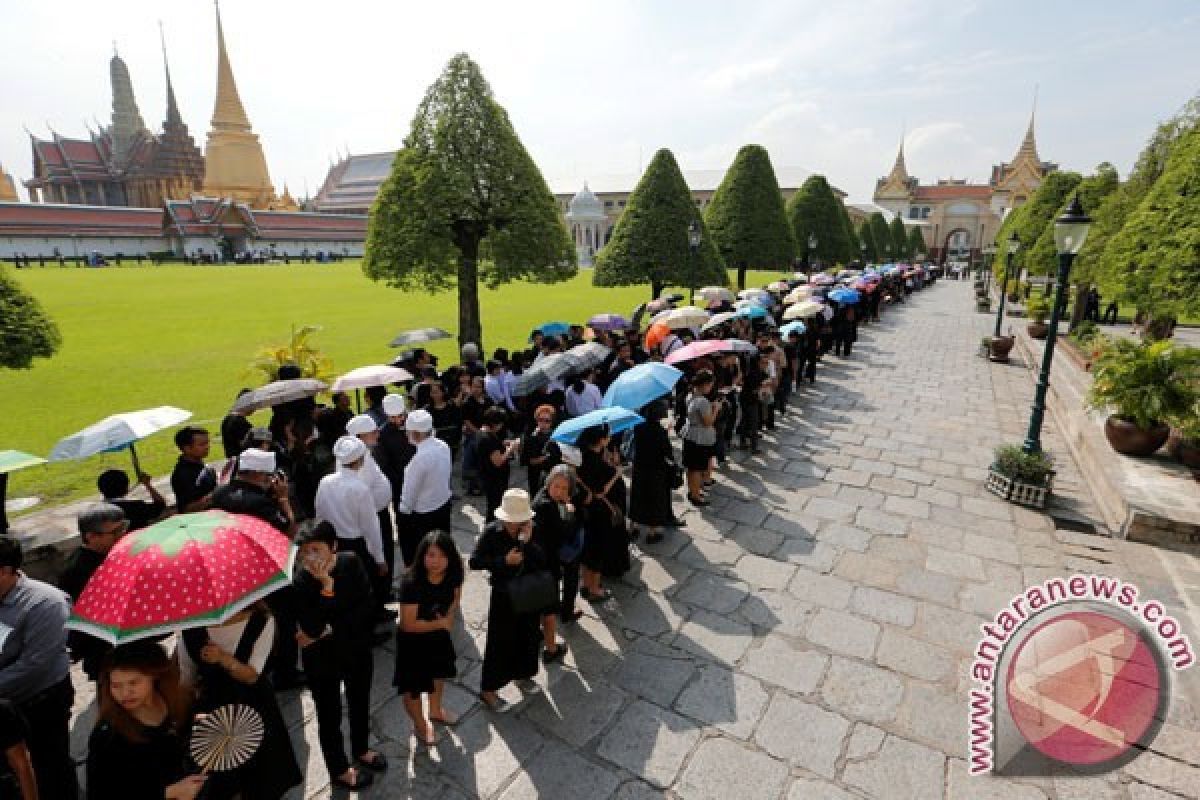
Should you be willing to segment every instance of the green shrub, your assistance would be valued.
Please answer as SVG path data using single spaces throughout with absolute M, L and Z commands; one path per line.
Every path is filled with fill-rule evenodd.
M 1050 303 L 1048 299 L 1041 295 L 1033 295 L 1026 301 L 1026 315 L 1036 323 L 1044 323 L 1049 315 L 1050 311 Z
M 1093 367 L 1094 381 L 1088 396 L 1088 404 L 1094 408 L 1112 407 L 1118 416 L 1133 422 L 1141 428 L 1148 429 L 1161 422 L 1181 420 L 1193 413 L 1200 399 L 1200 349 L 1175 345 L 1169 341 L 1144 342 L 1120 339 L 1106 346 L 1099 355 Z
M 1075 329 L 1068 334 L 1068 337 L 1081 347 L 1085 347 L 1093 343 L 1094 340 L 1102 335 L 1100 330 L 1094 322 L 1088 321 L 1083 321 Z
M 993 469 L 1003 475 L 1019 482 L 1039 486 L 1045 485 L 1053 470 L 1053 457 L 1043 451 L 1028 454 L 1018 445 L 1004 445 L 996 448 Z

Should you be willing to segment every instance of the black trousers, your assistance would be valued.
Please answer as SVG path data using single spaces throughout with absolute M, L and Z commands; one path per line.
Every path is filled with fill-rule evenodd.
M 39 796 L 56 800 L 78 800 L 78 788 L 75 766 L 70 754 L 70 738 L 69 725 L 74 693 L 70 676 L 22 703 L 16 704 L 28 727 L 27 743 L 39 791 Z
M 451 522 L 452 500 L 433 512 L 400 514 L 397 516 L 398 540 L 405 566 L 410 566 L 414 560 L 417 548 L 422 538 L 428 533 L 435 530 L 451 531 Z
M 377 570 L 373 572 L 373 586 L 376 596 L 377 604 L 381 606 L 391 600 L 392 587 L 395 576 L 395 532 L 390 508 L 386 507 L 378 512 L 383 552 L 388 571 L 387 576 L 378 576 Z
M 297 628 L 294 604 L 294 590 L 291 585 L 287 585 L 265 597 L 265 601 L 275 619 L 276 625 L 276 633 L 268 663 L 268 668 L 276 685 L 294 682 L 297 674 L 298 643 L 295 638 Z
M 580 574 L 580 562 L 577 560 L 573 562 L 560 565 L 561 595 L 559 614 L 561 619 L 569 619 L 574 611 L 576 598 L 579 590 Z
M 387 601 L 386 595 L 382 601 L 377 597 L 379 580 L 377 563 L 370 553 L 365 540 L 361 537 L 350 539 L 338 537 L 338 551 L 353 552 L 358 556 L 371 582 L 373 599 L 372 607 L 379 610 Z
M 319 744 L 330 776 L 335 777 L 344 773 L 351 764 L 345 752 L 342 731 L 342 711 L 341 692 L 344 685 L 350 731 L 351 755 L 357 757 L 369 750 L 370 692 L 373 675 L 373 659 L 369 649 L 355 648 L 353 653 L 339 652 L 343 645 L 332 640 L 317 642 L 304 650 L 302 657 L 317 718 Z
M 502 497 L 508 488 L 508 484 L 502 484 L 497 481 L 484 479 L 485 502 L 487 507 L 486 512 L 485 522 L 492 522 L 495 518 L 495 512 L 502 502 Z

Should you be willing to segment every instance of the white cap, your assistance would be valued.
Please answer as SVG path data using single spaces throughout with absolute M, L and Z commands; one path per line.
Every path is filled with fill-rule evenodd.
M 365 414 L 360 414 L 350 419 L 346 426 L 346 432 L 351 435 L 356 435 L 374 432 L 379 429 L 373 418 Z
M 559 442 L 557 443 L 563 463 L 576 467 L 582 466 L 582 453 L 579 448 L 569 444 Z
M 354 436 L 347 435 L 339 438 L 333 448 L 333 453 L 338 464 L 344 466 L 355 462 L 363 458 L 367 453 L 367 447 L 363 442 Z
M 393 393 L 385 396 L 382 402 L 382 406 L 385 414 L 389 416 L 399 416 L 407 413 L 407 404 L 403 395 Z
M 238 457 L 238 469 L 243 472 L 272 473 L 276 471 L 276 457 L 274 452 L 270 452 L 255 448 L 249 448 L 241 453 Z
M 407 417 L 405 425 L 405 430 L 421 433 L 428 433 L 433 431 L 433 419 L 429 412 L 424 410 L 417 410 L 410 413 Z

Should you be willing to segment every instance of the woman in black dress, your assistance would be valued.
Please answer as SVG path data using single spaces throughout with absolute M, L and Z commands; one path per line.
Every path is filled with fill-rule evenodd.
M 509 489 L 504 495 L 494 521 L 486 525 L 469 560 L 471 569 L 489 571 L 491 588 L 488 613 L 487 632 L 481 680 L 481 700 L 491 710 L 504 713 L 508 705 L 496 692 L 514 680 L 526 694 L 535 694 L 541 690 L 532 679 L 538 672 L 538 653 L 542 637 L 539 629 L 540 611 L 515 613 L 507 589 L 508 583 L 518 575 L 548 568 L 550 563 L 541 548 L 532 540 L 533 514 L 528 493 L 521 489 Z
M 554 465 L 554 454 L 547 451 L 547 446 L 550 441 L 550 436 L 555 426 L 556 414 L 554 407 L 548 404 L 537 406 L 534 412 L 535 425 L 526 431 L 521 440 L 520 463 L 527 467 L 528 489 L 531 496 L 536 496 L 541 489 L 546 472 Z
M 442 707 L 444 682 L 456 676 L 456 654 L 451 636 L 460 603 L 464 572 L 463 561 L 449 532 L 431 531 L 418 544 L 414 561 L 403 577 L 400 593 L 401 614 L 398 626 L 394 684 L 400 693 L 419 741 L 429 747 L 437 742 L 432 723 L 452 725 L 457 719 Z M 426 716 L 422 699 L 423 694 L 429 695 L 429 710 Z
M 585 599 L 593 603 L 605 602 L 612 595 L 600 585 L 602 576 L 618 577 L 630 569 L 629 540 L 625 524 L 626 500 L 626 487 L 619 471 L 613 467 L 606 456 L 606 450 L 610 437 L 608 427 L 602 425 L 585 429 L 577 441 L 583 460 L 576 473 L 583 495 L 585 539 L 582 557 L 582 579 Z
M 462 440 L 463 426 L 463 413 L 456 397 L 454 401 L 448 398 L 444 385 L 439 381 L 434 381 L 429 388 L 430 403 L 427 409 L 433 418 L 435 436 L 447 444 L 451 450 L 451 463 L 455 463 Z
M 483 414 L 483 428 L 478 440 L 477 453 L 481 483 L 484 490 L 487 522 L 494 520 L 494 513 L 509 485 L 510 478 L 511 462 L 517 451 L 519 440 L 505 438 L 506 428 L 506 415 L 503 409 L 494 406 Z
M 180 685 L 178 670 L 157 642 L 141 641 L 117 647 L 108 654 L 102 666 L 97 686 L 99 712 L 96 725 L 89 739 L 86 775 L 88 796 L 96 798 L 121 798 L 125 800 L 193 800 L 204 787 L 206 777 L 195 773 L 187 751 L 187 729 L 190 723 L 189 700 L 185 688 Z
M 275 635 L 275 624 L 265 605 L 260 603 L 237 614 L 222 625 L 183 631 L 177 653 L 184 680 L 196 689 L 196 712 L 207 712 L 226 704 L 245 704 L 255 709 L 264 720 L 264 737 L 256 754 L 243 766 L 231 772 L 211 775 L 206 786 L 205 800 L 225 800 L 239 795 L 257 800 L 276 800 L 303 779 L 273 688 L 262 673 Z M 281 635 L 295 635 L 292 630 Z
M 655 401 L 642 409 L 641 413 L 646 421 L 633 430 L 634 448 L 629 505 L 629 520 L 633 524 L 632 535 L 636 539 L 639 525 L 649 528 L 646 543 L 657 543 L 663 540 L 662 528 L 672 522 L 674 515 L 671 504 L 671 480 L 676 467 L 668 434 L 660 422 L 666 415 L 665 402 Z
M 549 664 L 561 659 L 568 647 L 556 638 L 557 620 L 566 625 L 574 623 L 583 613 L 575 609 L 575 600 L 578 593 L 580 564 L 579 560 L 582 553 L 583 533 L 576 493 L 576 483 L 571 467 L 561 464 L 554 467 L 547 476 L 545 485 L 533 501 L 534 521 L 533 540 L 546 555 L 551 572 L 559 583 L 561 591 L 559 604 L 542 616 L 542 626 L 544 638 L 543 662 Z
M 482 493 L 479 483 L 479 467 L 477 455 L 478 438 L 483 424 L 483 413 L 493 405 L 485 390 L 485 381 L 483 377 L 473 376 L 470 380 L 468 394 L 462 398 L 463 444 L 462 478 L 468 495 L 477 496 Z

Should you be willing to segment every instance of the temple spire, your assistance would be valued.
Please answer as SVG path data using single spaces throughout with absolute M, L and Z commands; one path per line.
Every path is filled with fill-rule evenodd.
M 166 117 L 164 124 L 164 128 L 184 125 L 178 107 L 170 74 L 163 26 L 160 19 L 159 23 L 160 33 L 160 41 L 162 50 L 166 83 L 167 99 Z
M 218 46 L 218 62 L 217 93 L 211 125 L 215 130 L 251 131 L 251 126 L 239 95 L 228 55 L 223 32 L 218 2 L 215 0 Z
M 114 42 L 114 54 L 110 62 L 110 76 L 113 98 L 110 134 L 112 139 L 112 153 L 119 159 L 124 157 L 140 133 L 147 130 L 137 105 L 128 68 L 116 51 Z
M 1032 160 L 1034 164 L 1039 165 L 1041 164 L 1036 145 L 1035 130 L 1035 126 L 1037 102 L 1037 87 L 1035 87 L 1033 106 L 1027 130 L 1018 151 L 1013 163 L 1016 163 L 1024 158 Z
M 902 134 L 899 144 L 898 151 L 894 165 L 891 172 L 888 177 L 889 182 L 896 181 L 903 183 L 908 180 L 909 176 L 907 172 L 904 150 L 904 135 Z

